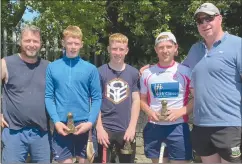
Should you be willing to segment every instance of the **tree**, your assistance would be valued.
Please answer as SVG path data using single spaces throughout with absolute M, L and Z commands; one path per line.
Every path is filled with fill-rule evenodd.
M 18 30 L 21 22 L 22 17 L 26 8 L 26 4 L 24 0 L 20 1 L 17 1 L 5 0 L 1 2 L 1 37 L 2 45 L 1 54 L 3 54 L 2 56 L 7 54 L 11 54 L 12 53 L 10 50 L 16 51 L 17 47 L 15 47 L 15 43 L 13 44 L 9 44 L 17 41 L 12 38 L 12 33 Z
M 152 63 L 156 61 L 156 55 L 154 51 L 154 42 L 155 38 L 160 32 L 170 30 L 176 35 L 179 45 L 179 56 L 176 60 L 180 61 L 186 56 L 189 49 L 200 37 L 197 30 L 193 15 L 198 6 L 207 0 L 185 0 L 181 1 L 177 0 L 142 0 L 138 1 L 122 0 L 105 0 L 101 1 L 87 0 L 78 1 L 76 0 L 70 1 L 26 1 L 25 5 L 29 6 L 34 10 L 39 12 L 39 16 L 33 22 L 43 30 L 43 39 L 45 42 L 48 38 L 50 47 L 55 44 L 54 38 L 57 38 L 59 46 L 60 48 L 61 46 L 62 31 L 69 25 L 77 25 L 83 30 L 84 38 L 84 47 L 82 55 L 92 60 L 100 59 L 99 65 L 108 60 L 108 55 L 106 49 L 108 42 L 108 37 L 111 33 L 120 32 L 128 36 L 129 40 L 129 45 L 130 51 L 127 57 L 127 62 L 138 67 L 147 63 Z M 242 36 L 241 2 L 238 0 L 219 0 L 221 1 L 213 0 L 210 1 L 220 8 L 222 12 L 224 25 L 224 29 L 236 35 Z

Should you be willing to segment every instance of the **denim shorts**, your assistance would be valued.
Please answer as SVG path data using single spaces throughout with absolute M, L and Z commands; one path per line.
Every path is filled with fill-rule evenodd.
M 28 154 L 30 154 L 32 163 L 49 163 L 51 162 L 50 155 L 50 136 L 48 132 L 39 130 L 40 129 L 34 128 L 24 128 L 19 130 L 15 130 L 7 128 L 4 128 L 2 132 L 2 144 L 3 148 L 2 153 L 2 163 L 25 163 Z

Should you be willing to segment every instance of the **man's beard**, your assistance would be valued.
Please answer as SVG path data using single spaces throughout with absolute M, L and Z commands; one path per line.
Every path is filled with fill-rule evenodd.
M 31 51 L 23 51 L 26 57 L 31 58 L 32 59 L 37 57 L 39 53 L 39 51 L 29 52 Z

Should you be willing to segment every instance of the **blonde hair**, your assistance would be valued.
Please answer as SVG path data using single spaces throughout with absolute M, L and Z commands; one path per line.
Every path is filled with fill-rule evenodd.
M 82 40 L 83 34 L 82 35 L 82 30 L 77 26 L 73 26 L 71 25 L 67 27 L 63 32 L 63 38 L 67 37 L 71 37 L 78 38 L 81 40 Z
M 124 35 L 120 33 L 115 33 L 109 36 L 109 44 L 111 44 L 113 42 L 127 43 L 128 45 L 128 40 L 127 36 Z

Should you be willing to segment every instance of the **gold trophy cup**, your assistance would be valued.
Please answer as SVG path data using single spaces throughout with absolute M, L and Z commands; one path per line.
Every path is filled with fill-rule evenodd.
M 161 102 L 162 106 L 159 118 L 160 121 L 167 121 L 165 120 L 167 117 L 166 113 L 167 111 L 167 101 L 166 100 L 162 100 Z
M 71 130 L 66 131 L 70 134 L 71 133 L 73 133 L 75 132 L 75 127 L 73 119 L 73 115 L 70 111 L 67 116 L 67 127 Z
M 133 152 L 131 145 L 132 144 L 128 141 L 126 141 L 124 145 L 123 149 L 120 149 L 121 154 L 132 154 Z

